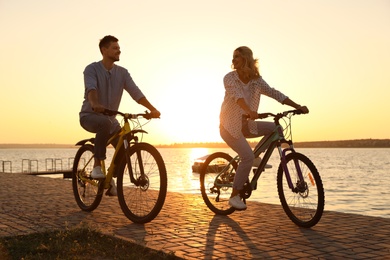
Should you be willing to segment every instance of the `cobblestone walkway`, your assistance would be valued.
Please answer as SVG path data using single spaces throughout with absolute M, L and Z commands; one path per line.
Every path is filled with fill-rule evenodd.
M 101 232 L 144 245 L 148 247 L 173 253 L 185 259 L 390 259 L 390 218 L 380 218 L 326 211 L 318 224 L 310 229 L 299 228 L 288 219 L 280 205 L 272 205 L 248 201 L 248 210 L 234 213 L 228 217 L 214 215 L 205 205 L 200 196 L 177 193 L 168 193 L 163 209 L 156 219 L 144 225 L 134 224 L 124 216 L 116 197 L 104 197 L 99 207 L 93 212 L 84 212 L 79 209 L 74 199 L 70 180 L 57 179 L 13 173 L 0 173 L 2 183 L 0 191 L 0 236 L 11 236 L 76 226 L 82 223 L 98 228 Z

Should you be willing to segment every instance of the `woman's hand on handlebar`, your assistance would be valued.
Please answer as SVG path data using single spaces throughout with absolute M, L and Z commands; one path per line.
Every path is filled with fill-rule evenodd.
M 300 106 L 295 109 L 301 110 L 304 114 L 305 114 L 309 113 L 309 109 L 305 106 Z
M 254 120 L 258 119 L 258 113 L 255 111 L 250 111 L 249 115 L 248 113 L 249 119 Z

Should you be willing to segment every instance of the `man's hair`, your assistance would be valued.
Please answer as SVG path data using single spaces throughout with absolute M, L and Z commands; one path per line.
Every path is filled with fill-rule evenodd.
M 108 48 L 110 46 L 111 42 L 118 42 L 118 39 L 116 37 L 109 35 L 108 35 L 104 37 L 100 40 L 99 44 L 99 48 L 100 52 L 103 47 Z

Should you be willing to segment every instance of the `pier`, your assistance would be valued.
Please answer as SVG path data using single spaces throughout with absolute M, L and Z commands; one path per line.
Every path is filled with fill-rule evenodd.
M 70 158 L 45 158 L 45 168 L 40 167 L 39 162 L 43 160 L 33 159 L 21 159 L 21 173 L 29 175 L 52 175 L 63 174 L 63 178 L 72 178 L 72 172 L 74 157 Z M 12 161 L 8 160 L 4 161 L 0 159 L 0 173 L 13 173 L 14 171 L 12 165 Z M 67 166 L 65 167 L 64 161 L 67 162 Z

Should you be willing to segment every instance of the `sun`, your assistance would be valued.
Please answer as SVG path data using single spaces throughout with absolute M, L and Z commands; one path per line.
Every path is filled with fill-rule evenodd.
M 221 93 L 218 93 L 218 89 L 214 90 L 211 88 L 195 86 L 197 85 L 193 82 L 192 85 L 187 85 L 185 90 L 180 93 L 177 97 L 172 99 L 168 98 L 161 100 L 160 105 L 162 113 L 161 121 L 164 121 L 163 127 L 171 132 L 172 134 L 171 138 L 175 140 L 175 142 L 214 142 L 219 140 L 219 118 L 220 106 L 222 102 Z

